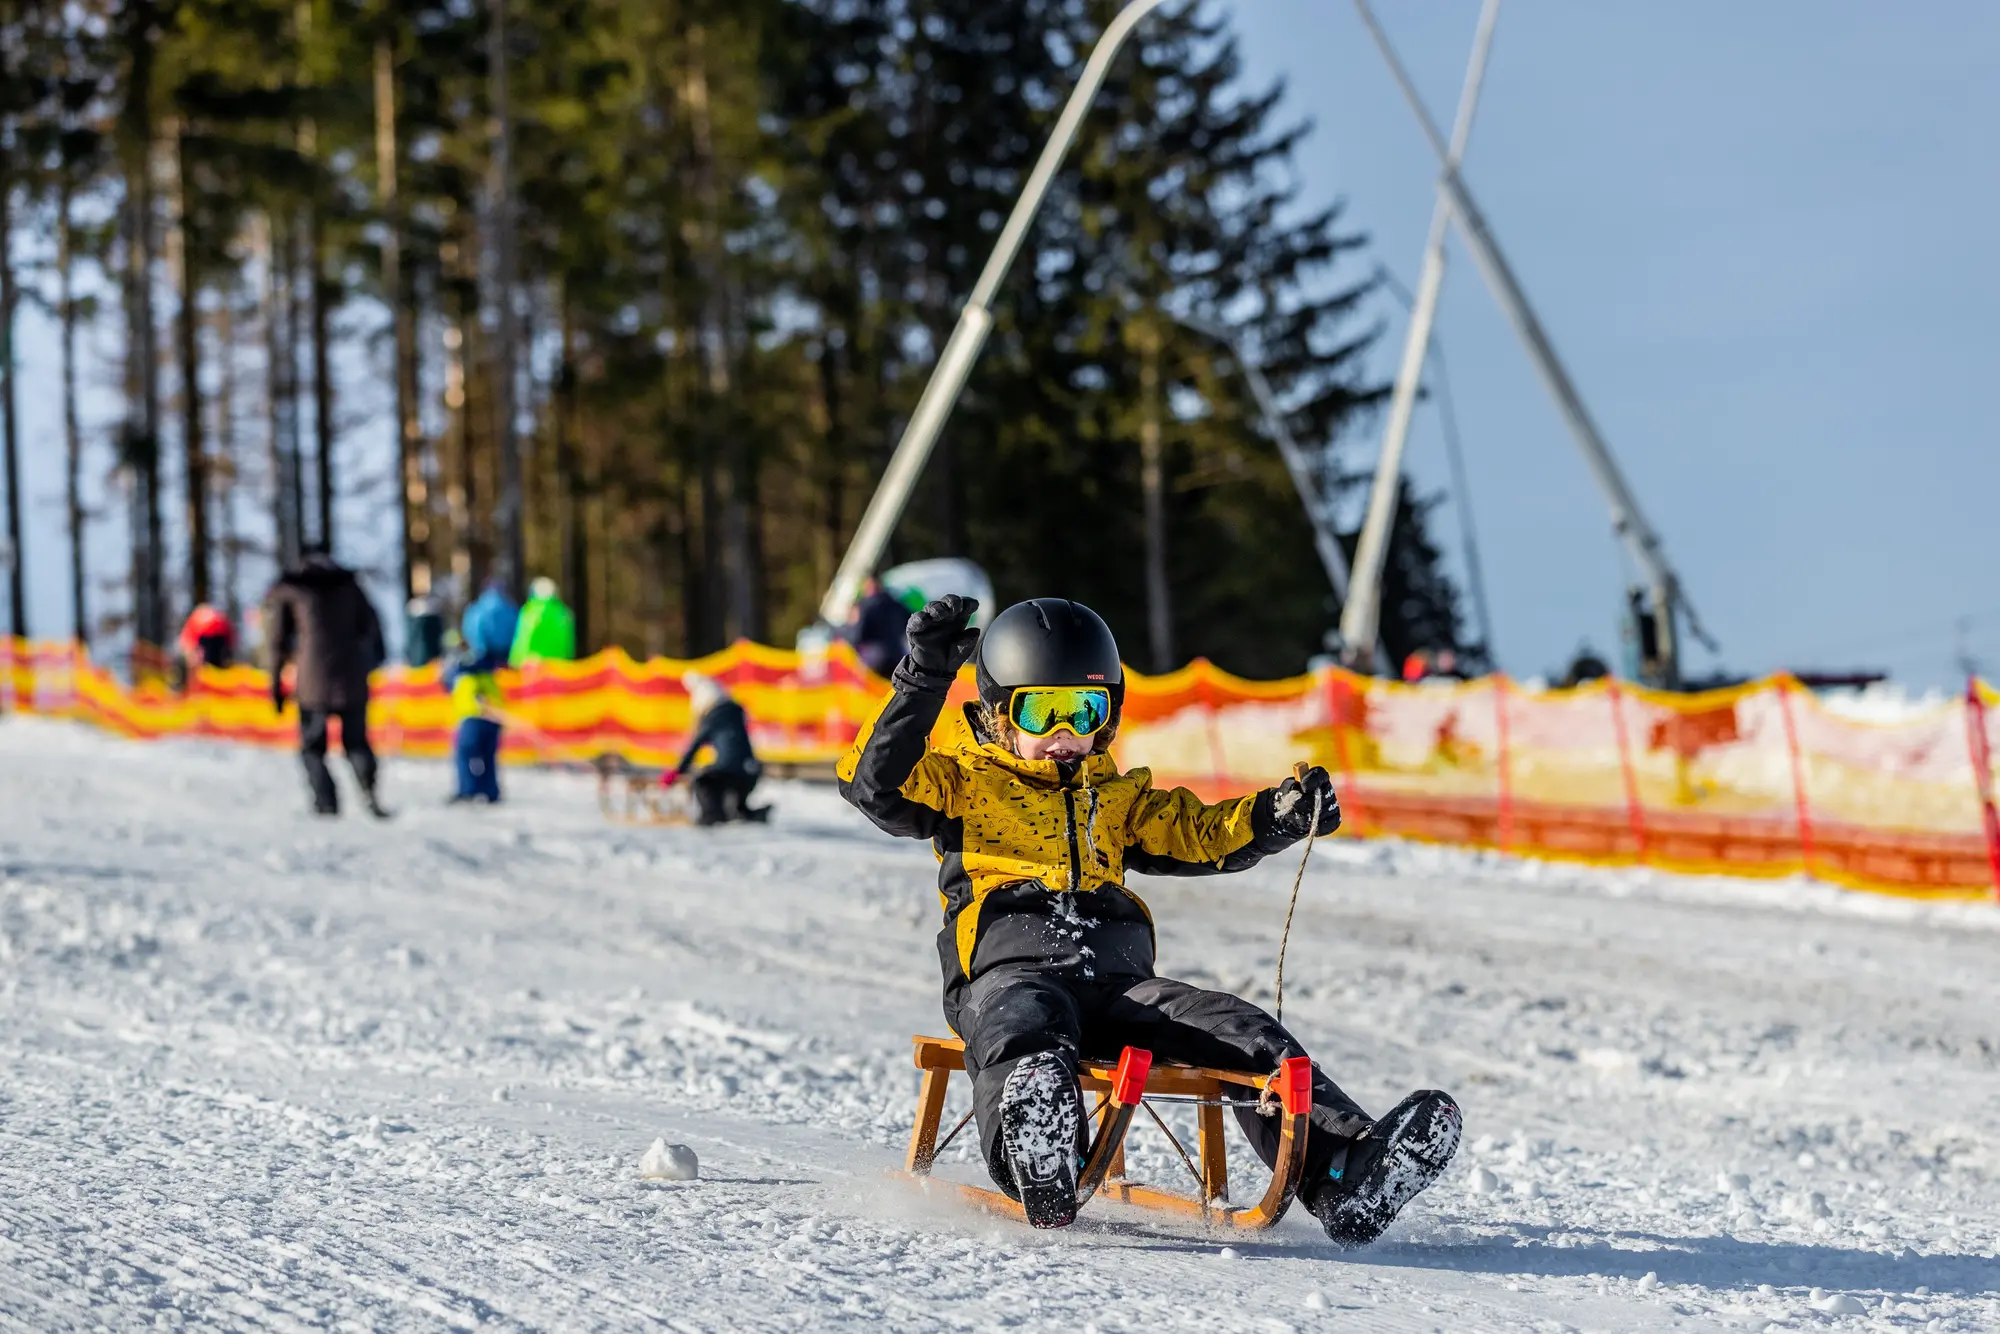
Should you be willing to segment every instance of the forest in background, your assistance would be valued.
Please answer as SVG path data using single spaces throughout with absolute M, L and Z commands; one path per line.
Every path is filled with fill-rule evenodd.
M 0 0 L 0 318 L 38 302 L 61 332 L 61 383 L 22 385 L 2 357 L 9 534 L 21 552 L 19 396 L 60 394 L 74 621 L 94 637 L 163 643 L 196 601 L 231 609 L 307 541 L 324 540 L 387 587 L 455 607 L 487 581 L 554 575 L 576 612 L 581 646 L 687 657 L 742 638 L 785 643 L 810 620 L 936 355 L 1114 0 L 124 0 Z M 1305 127 L 1284 117 L 1281 88 L 1249 88 L 1217 7 L 1196 1 L 1149 17 L 1115 67 L 998 301 L 993 334 L 893 540 L 888 559 L 967 555 L 987 568 L 1002 600 L 1059 592 L 1103 611 L 1136 666 L 1158 671 L 1200 654 L 1246 676 L 1297 672 L 1338 616 L 1302 507 L 1229 351 L 1181 319 L 1223 325 L 1256 355 L 1329 489 L 1363 484 L 1344 459 L 1384 394 L 1363 369 L 1373 268 L 1336 208 L 1303 209 L 1289 158 Z M 1385 580 L 1384 631 L 1389 651 L 1466 646 L 1455 592 L 1426 528 L 1431 501 L 1405 491 Z M 93 518 L 127 534 L 120 570 L 86 569 Z M 376 550 L 339 524 L 359 506 L 392 519 L 392 549 Z M 92 516 L 84 503 L 88 468 L 110 469 L 121 513 Z M 114 428 L 91 432 L 77 403 L 89 391 L 119 399 Z M 80 340 L 93 332 L 118 350 L 94 390 Z M 18 559 L 10 599 L 16 633 L 26 633 Z

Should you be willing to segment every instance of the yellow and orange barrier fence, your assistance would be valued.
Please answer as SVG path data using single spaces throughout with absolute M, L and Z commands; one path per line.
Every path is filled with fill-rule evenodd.
M 1329 670 L 1280 681 L 1248 682 L 1200 660 L 1164 677 L 1130 676 L 1117 758 L 1212 797 L 1272 782 L 1304 755 L 1329 768 L 1341 789 L 1348 830 L 1560 859 L 1768 877 L 1801 872 L 1855 888 L 1957 898 L 1993 893 L 2000 882 L 2000 821 L 1993 815 L 1988 713 L 2000 698 L 1982 684 L 1960 699 L 1870 722 L 1830 709 L 1786 676 L 1696 696 L 1658 693 L 1607 680 L 1571 690 L 1528 691 L 1502 677 L 1411 686 Z M 842 644 L 820 659 L 744 642 L 703 659 L 636 661 L 619 651 L 501 676 L 510 715 L 527 725 L 507 730 L 507 756 L 518 761 L 588 761 L 614 752 L 639 765 L 676 760 L 692 723 L 681 674 L 696 668 L 723 682 L 747 709 L 758 751 L 774 764 L 828 764 L 849 746 L 885 689 Z M 204 736 L 279 747 L 294 744 L 294 723 L 273 713 L 265 674 L 251 667 L 201 672 L 182 693 L 151 681 L 130 687 L 70 645 L 0 641 L 0 708 L 77 718 L 131 737 Z M 377 676 L 370 727 L 384 753 L 438 756 L 449 751 L 453 721 L 435 668 L 386 670 Z M 953 699 L 972 697 L 969 675 Z

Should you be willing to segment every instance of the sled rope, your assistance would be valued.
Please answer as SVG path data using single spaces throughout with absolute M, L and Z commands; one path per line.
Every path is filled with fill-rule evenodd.
M 977 1107 L 967 1112 L 953 1127 L 949 1133 L 932 1150 L 933 1157 L 941 1156 L 943 1152 L 974 1117 Z
M 1143 1098 L 1140 1105 L 1145 1109 L 1176 1151 L 1184 1165 L 1190 1173 L 1199 1189 L 1205 1189 L 1204 1179 L 1184 1147 L 1155 1109 Z
M 1281 1023 L 1283 1012 L 1284 965 L 1290 932 L 1304 875 L 1315 841 L 1315 834 L 1322 811 L 1323 795 L 1316 790 L 1314 797 L 1311 823 L 1304 842 L 1304 849 L 1294 880 L 1277 958 L 1275 986 L 1276 1004 L 1276 1017 Z M 1295 767 L 1295 775 L 1302 776 L 1303 764 Z

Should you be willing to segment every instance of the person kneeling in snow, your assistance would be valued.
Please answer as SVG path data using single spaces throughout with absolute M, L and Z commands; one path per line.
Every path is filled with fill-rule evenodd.
M 697 725 L 678 764 L 660 778 L 662 787 L 670 787 L 686 775 L 701 749 L 713 747 L 713 759 L 691 775 L 691 784 L 698 808 L 697 822 L 705 827 L 735 820 L 766 822 L 771 808 L 748 806 L 748 798 L 761 776 L 761 765 L 752 748 L 745 711 L 717 681 L 693 670 L 682 677 Z
M 962 1040 L 989 1174 L 1039 1228 L 1071 1223 L 1085 1131 L 1077 1077 L 1081 1059 L 1111 1059 L 1128 1043 L 1163 1061 L 1270 1072 L 1305 1049 L 1277 1020 L 1247 1000 L 1157 976 L 1150 912 L 1125 886 L 1125 872 L 1196 876 L 1241 870 L 1340 824 L 1337 797 L 1323 768 L 1246 796 L 1207 806 L 1186 790 L 1157 791 L 1146 768 L 1121 773 L 1108 753 L 1123 703 L 1122 667 L 1110 628 L 1087 606 L 1059 599 L 1038 599 L 1011 606 L 981 635 L 967 628 L 977 603 L 956 595 L 931 602 L 908 622 L 909 651 L 892 674 L 893 693 L 837 768 L 841 794 L 888 833 L 930 839 L 940 860 L 945 919 L 938 938 L 946 1020 Z M 1335 1241 L 1355 1246 L 1375 1240 L 1404 1205 L 1443 1172 L 1459 1141 L 1461 1111 L 1442 1091 L 1414 1092 L 1382 1118 L 1371 1118 L 1316 1066 L 1301 1199 Z M 929 741 L 953 678 L 976 653 L 979 703 L 967 706 L 958 738 L 934 750 Z M 1266 1165 L 1275 1162 L 1278 1134 L 1245 1092 L 1237 1119 Z

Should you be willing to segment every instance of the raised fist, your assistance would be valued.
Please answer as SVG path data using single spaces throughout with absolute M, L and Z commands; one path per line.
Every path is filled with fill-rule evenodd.
M 910 617 L 906 627 L 909 660 L 916 669 L 928 675 L 951 677 L 972 657 L 978 643 L 979 631 L 969 628 L 969 621 L 979 608 L 978 600 L 960 595 L 947 595 L 931 602 Z

